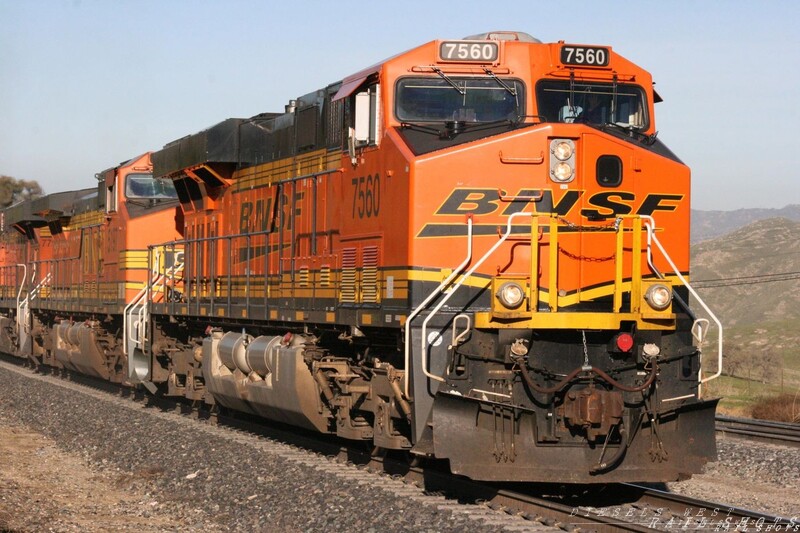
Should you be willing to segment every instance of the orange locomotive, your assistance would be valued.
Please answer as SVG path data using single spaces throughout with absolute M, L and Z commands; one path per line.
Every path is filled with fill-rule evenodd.
M 6 311 L 0 319 L 0 349 L 47 364 L 118 382 L 127 381 L 127 364 L 122 342 L 123 310 L 149 283 L 148 244 L 178 237 L 176 193 L 171 183 L 154 180 L 148 153 L 100 173 L 97 188 L 53 194 L 10 207 L 3 212 L 3 231 L 0 248 L 8 257 L 0 269 L 2 285 L 2 306 Z
M 448 460 L 452 471 L 479 479 L 558 482 L 667 481 L 693 473 L 714 456 L 714 400 L 702 399 L 701 373 L 699 344 L 708 325 L 688 308 L 690 170 L 656 137 L 654 103 L 658 101 L 650 74 L 603 46 L 544 44 L 520 32 L 496 32 L 459 40 L 430 42 L 290 102 L 285 111 L 229 120 L 174 142 L 152 154 L 154 177 L 173 181 L 183 221 L 181 238 L 152 240 L 147 261 L 150 283 L 136 299 L 129 295 L 116 342 L 123 345 L 128 381 L 160 391 L 418 455 Z

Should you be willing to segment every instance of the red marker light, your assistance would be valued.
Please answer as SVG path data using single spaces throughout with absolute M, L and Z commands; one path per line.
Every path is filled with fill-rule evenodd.
M 629 352 L 633 346 L 634 342 L 633 338 L 630 334 L 626 333 L 620 333 L 616 338 L 616 344 L 618 349 L 623 352 Z

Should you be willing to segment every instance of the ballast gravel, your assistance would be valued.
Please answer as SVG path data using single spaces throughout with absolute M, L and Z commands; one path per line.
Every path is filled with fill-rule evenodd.
M 718 460 L 705 466 L 702 473 L 694 476 L 689 480 L 667 484 L 670 491 L 698 498 L 727 504 L 793 520 L 795 524 L 800 524 L 800 447 L 789 446 L 724 438 L 717 438 Z
M 30 461 L 28 476 L 14 478 L 8 465 L 0 461 L 0 531 L 267 531 L 274 532 L 359 531 L 482 532 L 542 530 L 544 526 L 477 505 L 456 505 L 442 497 L 425 495 L 423 489 L 280 443 L 202 423 L 95 390 L 79 391 L 54 379 L 0 362 L 0 437 L 17 455 L 17 461 Z M 58 465 L 46 462 L 59 456 Z M 87 483 L 96 490 L 82 490 Z
M 143 532 L 178 531 L 361 532 L 538 531 L 554 529 L 476 505 L 467 505 L 424 493 L 423 489 L 275 441 L 192 420 L 187 417 L 38 374 L 0 361 L 0 531 L 132 531 Z M 674 492 L 800 520 L 800 448 L 723 439 L 718 441 L 719 458 L 690 480 L 667 485 Z

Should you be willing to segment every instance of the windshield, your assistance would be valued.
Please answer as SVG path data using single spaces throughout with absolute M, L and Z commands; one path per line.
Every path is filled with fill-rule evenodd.
M 437 122 L 448 121 L 491 122 L 501 120 L 515 120 L 524 114 L 524 85 L 517 80 L 488 78 L 424 77 L 426 78 L 405 78 L 398 81 L 395 106 L 397 118 L 403 122 Z
M 621 84 L 583 83 L 569 81 L 543 80 L 538 83 L 536 90 L 538 113 L 544 122 L 585 123 L 602 125 L 610 124 L 641 129 L 647 129 L 647 109 L 644 92 L 639 86 Z
M 126 185 L 125 192 L 126 198 L 133 199 L 177 199 L 177 194 L 172 180 L 161 180 L 153 178 L 151 174 L 129 174 L 126 179 Z

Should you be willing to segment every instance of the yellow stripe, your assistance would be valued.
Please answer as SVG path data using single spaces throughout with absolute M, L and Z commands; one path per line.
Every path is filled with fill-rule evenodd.
M 64 231 L 69 231 L 97 225 L 101 224 L 105 218 L 105 212 L 101 210 L 98 210 L 80 214 L 72 217 L 71 216 L 70 223 L 64 226 Z
M 148 254 L 147 250 L 123 250 L 119 252 L 118 263 L 120 268 L 125 269 L 148 269 Z
M 516 329 L 583 329 L 616 330 L 621 327 L 622 322 L 636 322 L 638 328 L 644 330 L 671 330 L 675 328 L 675 314 L 670 314 L 658 319 L 646 319 L 638 313 L 613 313 L 609 312 L 581 313 L 538 313 L 528 314 L 527 318 L 514 319 L 492 320 L 492 312 L 481 312 L 475 314 L 475 328 Z
M 559 296 L 559 306 L 568 305 L 574 305 L 580 302 L 593 300 L 614 294 L 614 287 L 613 282 L 609 284 L 587 290 L 583 290 L 564 296 Z M 674 286 L 680 286 L 681 284 L 677 276 L 665 276 L 665 281 L 669 281 Z M 631 292 L 631 281 L 626 281 L 621 284 L 621 292 Z M 540 296 L 539 301 L 543 303 L 549 302 L 547 296 Z M 657 279 L 654 275 L 642 278 L 645 280 L 653 280 Z
M 293 285 L 286 274 L 278 285 L 278 276 L 269 276 L 267 284 L 270 288 L 268 296 L 276 296 L 280 294 L 291 294 L 295 297 L 318 297 L 333 298 L 337 296 L 341 279 L 339 271 L 331 274 L 331 287 L 320 288 L 318 272 L 312 272 L 309 278 L 314 288 L 300 288 Z M 385 296 L 385 281 L 388 276 L 394 276 L 394 299 L 407 298 L 409 282 L 420 282 L 441 283 L 450 273 L 449 269 L 434 271 L 391 269 L 382 272 L 381 284 Z M 609 283 L 602 286 L 581 290 L 559 297 L 559 306 L 568 306 L 614 294 L 614 283 Z M 254 281 L 257 276 L 253 275 L 250 279 L 251 286 L 247 292 L 247 276 L 229 278 L 233 296 L 246 296 L 248 291 L 252 298 L 265 297 L 264 285 L 257 285 Z M 463 282 L 464 286 L 479 289 L 490 288 L 492 280 L 490 277 L 472 276 Z M 540 288 L 538 292 L 539 302 L 549 304 L 549 290 Z M 226 280 L 218 286 L 217 296 L 227 296 L 228 278 L 220 278 Z M 631 281 L 626 281 L 621 284 L 621 292 L 631 292 Z M 682 285 L 675 275 L 665 277 L 675 286 Z M 652 276 L 643 279 L 656 279 Z
M 326 149 L 315 150 L 296 157 L 286 158 L 247 168 L 234 174 L 235 184 L 233 188 L 234 192 L 246 191 L 252 188 L 269 185 L 279 181 L 330 170 L 336 170 L 341 162 L 341 151 L 330 152 Z

